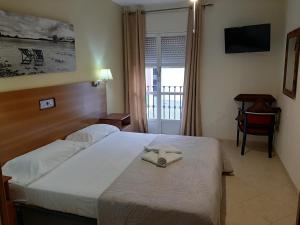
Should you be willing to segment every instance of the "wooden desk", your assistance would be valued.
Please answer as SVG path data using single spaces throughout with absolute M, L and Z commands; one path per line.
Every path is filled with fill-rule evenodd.
M 246 102 L 254 102 L 259 99 L 262 99 L 270 104 L 274 103 L 275 101 L 276 103 L 276 99 L 271 95 L 267 94 L 241 94 L 237 95 L 234 99 L 235 101 Z
M 272 95 L 266 94 L 238 94 L 234 99 L 235 101 L 242 102 L 242 110 L 244 110 L 245 102 L 254 102 L 258 100 L 258 99 L 262 99 L 271 106 L 276 100 Z

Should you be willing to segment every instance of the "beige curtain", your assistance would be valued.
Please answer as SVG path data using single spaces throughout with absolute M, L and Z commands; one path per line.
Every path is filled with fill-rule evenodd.
M 201 36 L 202 14 L 202 8 L 201 4 L 197 4 L 195 16 L 195 27 L 194 24 L 194 16 L 193 9 L 189 10 L 188 30 L 187 39 L 187 45 L 186 66 L 185 73 L 184 92 L 183 113 L 183 117 L 181 127 L 181 132 L 183 135 L 194 136 L 201 136 L 202 134 L 201 118 L 200 85 L 201 46 Z
M 135 12 L 129 12 L 126 8 L 123 15 L 124 37 L 124 57 L 125 91 L 125 108 L 126 112 L 131 114 L 131 122 L 133 126 L 135 131 L 140 132 L 147 132 L 148 129 L 147 124 L 146 105 L 145 96 L 146 92 L 145 73 L 145 57 L 144 53 L 145 33 L 145 16 L 143 12 L 139 10 Z

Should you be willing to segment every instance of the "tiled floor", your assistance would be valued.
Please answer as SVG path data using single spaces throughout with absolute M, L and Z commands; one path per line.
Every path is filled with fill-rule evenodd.
M 240 154 L 240 148 L 235 147 L 235 143 L 231 141 L 222 141 L 221 145 L 231 159 L 234 169 L 234 176 L 228 176 L 224 178 L 225 185 L 226 199 L 223 203 L 223 208 L 222 225 L 295 225 L 298 200 L 297 192 L 279 159 L 276 155 L 271 159 L 267 158 L 267 152 L 261 147 L 247 147 L 247 153 L 243 158 Z

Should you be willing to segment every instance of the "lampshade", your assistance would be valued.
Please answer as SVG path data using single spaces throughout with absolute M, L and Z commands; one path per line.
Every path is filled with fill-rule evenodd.
M 100 81 L 104 81 L 113 80 L 113 75 L 112 77 L 111 69 L 101 69 L 99 73 L 99 79 Z

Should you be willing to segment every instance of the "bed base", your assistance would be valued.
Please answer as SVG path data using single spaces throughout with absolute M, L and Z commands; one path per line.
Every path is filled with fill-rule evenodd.
M 72 214 L 55 211 L 42 208 L 30 205 L 28 205 L 20 203 L 15 203 L 15 206 L 17 214 L 17 224 L 20 225 L 42 225 L 40 224 L 47 225 L 97 225 L 97 220 L 95 219 L 85 217 Z
M 57 211 L 47 209 L 36 206 L 24 204 L 25 203 L 13 203 L 16 210 L 16 215 L 17 225 L 97 225 L 97 219 L 89 218 L 68 213 L 65 213 Z M 226 181 L 225 176 L 222 176 L 222 200 L 220 212 L 221 212 L 220 219 L 220 225 L 225 225 L 226 209 Z

